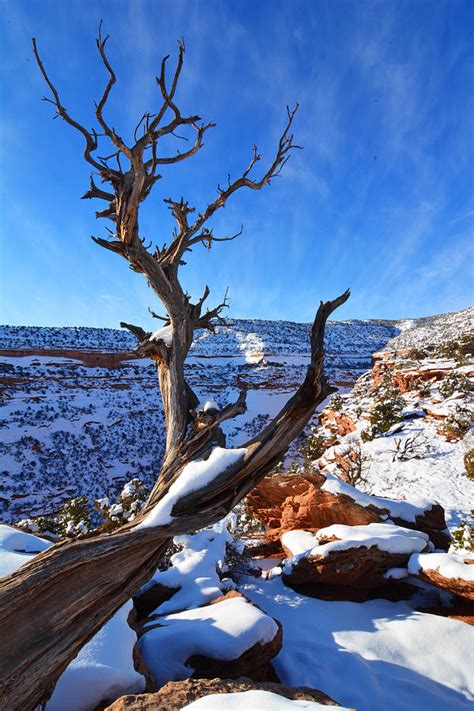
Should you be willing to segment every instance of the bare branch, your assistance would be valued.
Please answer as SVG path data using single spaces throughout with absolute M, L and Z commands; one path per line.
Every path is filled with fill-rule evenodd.
M 182 153 L 178 151 L 174 156 L 153 158 L 144 163 L 147 169 L 157 165 L 166 164 L 173 164 L 181 162 L 195 155 L 203 146 L 203 137 L 206 131 L 213 127 L 217 124 L 211 122 L 207 124 L 197 124 L 195 121 L 191 124 L 197 133 L 194 145 L 188 150 Z M 156 136 L 152 135 L 152 150 L 156 143 Z M 168 133 L 175 135 L 173 130 L 169 130 Z M 185 138 L 180 136 L 179 138 Z M 152 169 L 152 173 L 155 171 Z
M 107 192 L 99 188 L 95 183 L 93 179 L 93 174 L 91 174 L 90 179 L 90 189 L 83 195 L 81 199 L 88 199 L 97 198 L 112 202 L 115 198 L 114 194 Z
M 148 310 L 152 317 L 154 318 L 162 321 L 166 323 L 164 324 L 167 325 L 171 322 L 170 321 L 169 317 L 160 316 L 149 307 L 148 306 Z
M 209 294 L 210 292 L 207 285 L 203 296 L 195 306 L 191 305 L 191 322 L 193 329 L 206 329 L 214 333 L 217 324 L 226 325 L 225 319 L 221 317 L 221 312 L 225 309 L 229 307 L 228 292 L 228 288 L 226 289 L 223 302 L 217 305 L 215 308 L 207 310 L 205 314 L 201 315 L 202 304 Z
M 279 141 L 275 158 L 270 166 L 260 180 L 256 181 L 249 178 L 249 174 L 254 166 L 260 159 L 256 146 L 254 146 L 252 159 L 248 167 L 240 178 L 232 182 L 229 181 L 227 189 L 219 189 L 219 195 L 214 202 L 208 205 L 204 213 L 200 214 L 194 224 L 190 227 L 189 234 L 190 237 L 200 231 L 205 222 L 219 209 L 224 207 L 229 197 L 240 188 L 247 187 L 253 190 L 259 190 L 269 183 L 273 177 L 279 175 L 282 169 L 290 157 L 290 152 L 295 149 L 301 149 L 301 147 L 293 143 L 293 135 L 289 133 L 298 107 L 297 103 L 292 111 L 287 106 L 287 123 Z
M 94 242 L 100 246 L 113 252 L 120 254 L 121 256 L 125 256 L 122 242 L 117 240 L 111 241 L 98 237 L 92 235 L 91 237 Z
M 230 236 L 224 237 L 215 237 L 212 230 L 205 228 L 201 231 L 201 233 L 186 242 L 187 248 L 195 244 L 200 242 L 206 246 L 209 250 L 211 247 L 213 242 L 222 242 L 231 241 L 242 235 L 243 231 L 243 226 L 242 224 L 240 230 L 236 233 Z
M 62 104 L 57 90 L 49 78 L 43 64 L 38 52 L 35 38 L 32 38 L 32 45 L 35 58 L 39 68 L 45 80 L 53 95 L 54 100 L 44 97 L 46 101 L 55 105 L 58 117 L 59 116 L 84 136 L 86 142 L 86 146 L 84 152 L 84 157 L 87 162 L 94 166 L 97 170 L 102 171 L 103 167 L 90 154 L 97 149 L 97 139 L 96 134 L 92 135 L 87 129 L 69 115 L 66 109 Z
M 120 327 L 126 329 L 131 332 L 134 337 L 140 342 L 147 340 L 151 336 L 151 332 L 146 332 L 145 330 L 138 326 L 124 322 L 120 322 Z
M 200 435 L 202 436 L 204 428 L 215 428 L 227 420 L 233 419 L 237 416 L 246 412 L 246 403 L 247 391 L 243 389 L 240 390 L 238 399 L 234 402 L 219 410 L 203 411 L 196 413 L 195 424 L 195 429 L 201 430 Z
M 104 132 L 110 139 L 114 145 L 132 161 L 132 152 L 120 137 L 115 133 L 114 129 L 110 128 L 103 117 L 103 110 L 108 99 L 112 87 L 116 82 L 116 76 L 106 55 L 105 48 L 109 35 L 102 39 L 101 29 L 102 27 L 102 19 L 99 24 L 98 35 L 96 42 L 98 50 L 109 76 L 105 89 L 99 102 L 96 106 L 96 117 Z

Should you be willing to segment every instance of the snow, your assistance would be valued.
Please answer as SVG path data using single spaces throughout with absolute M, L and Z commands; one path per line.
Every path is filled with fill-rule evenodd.
M 370 523 L 372 524 L 351 526 L 336 524 L 321 529 L 311 537 L 295 536 L 296 549 L 300 551 L 299 554 L 292 553 L 294 557 L 287 559 L 283 566 L 284 573 L 290 573 L 293 566 L 303 557 L 318 556 L 325 556 L 336 551 L 347 550 L 351 548 L 364 547 L 368 548 L 375 546 L 380 550 L 395 554 L 409 554 L 426 550 L 430 538 L 426 533 L 386 523 Z M 318 543 L 321 538 L 333 538 L 339 539 L 314 547 L 314 542 Z M 307 544 L 313 546 L 305 551 L 300 550 Z M 290 546 L 285 543 L 285 546 L 291 550 Z
M 243 352 L 247 363 L 251 363 L 257 361 L 264 356 L 265 349 L 265 344 L 261 336 L 253 331 L 244 335 L 237 333 L 237 338 L 239 350 Z
M 5 368 L 5 403 L 1 411 L 6 425 L 3 431 L 3 465 L 0 480 L 4 501 L 0 500 L 0 517 L 11 522 L 57 511 L 67 499 L 86 495 L 92 505 L 95 499 L 107 497 L 114 502 L 133 471 L 149 489 L 155 482 L 157 465 L 162 459 L 165 447 L 165 431 L 162 404 L 156 398 L 156 367 L 150 358 L 128 358 L 136 343 L 131 333 L 112 329 L 9 327 L 0 327 L 0 345 L 5 349 L 36 349 L 40 352 L 54 349 L 62 355 L 74 355 L 74 359 L 49 355 L 17 357 L 0 355 Z M 309 339 L 310 325 L 287 322 L 241 320 L 217 327 L 215 335 L 198 330 L 185 366 L 187 380 L 200 399 L 214 399 L 220 408 L 235 399 L 242 385 L 248 387 L 247 412 L 234 421 L 223 423 L 229 447 L 242 447 L 280 410 L 304 377 L 310 356 Z M 326 371 L 331 380 L 351 382 L 370 365 L 370 354 L 397 333 L 397 328 L 386 322 L 329 322 L 326 333 Z M 266 363 L 256 364 L 258 352 L 267 354 Z M 111 367 L 109 353 L 120 367 Z M 77 476 L 77 461 L 81 463 L 81 477 Z M 257 334 L 263 345 L 258 342 L 248 334 Z M 97 354 L 97 367 L 89 367 Z M 245 341 L 244 351 L 238 346 Z
M 431 509 L 434 502 L 430 499 L 418 496 L 410 496 L 410 502 L 385 498 L 367 494 L 355 488 L 343 481 L 333 474 L 326 470 L 321 472 L 326 478 L 326 482 L 322 485 L 322 489 L 335 494 L 344 494 L 348 496 L 361 506 L 367 507 L 371 505 L 381 509 L 387 509 L 391 516 L 402 519 L 409 522 L 415 522 L 417 516 L 421 516 L 425 511 Z
M 201 698 L 185 706 L 181 710 L 204 711 L 220 711 L 220 709 L 227 711 L 297 711 L 301 709 L 309 711 L 326 711 L 330 709 L 337 709 L 341 711 L 350 711 L 339 706 L 323 705 L 316 702 L 301 700 L 291 700 L 271 692 L 260 690 L 250 690 L 250 691 L 222 694 L 212 694 Z
M 105 700 L 111 702 L 123 694 L 143 692 L 145 687 L 145 678 L 135 670 L 133 663 L 133 648 L 136 641 L 136 633 L 128 626 L 127 619 L 133 606 L 130 600 L 116 613 L 79 653 L 62 674 L 46 707 L 46 711 L 89 711 Z
M 412 418 L 425 417 L 426 413 L 424 409 L 408 406 L 407 406 L 401 411 L 401 416 L 405 419 Z
M 145 626 L 145 632 L 138 642 L 141 654 L 158 687 L 172 680 L 188 679 L 193 673 L 193 668 L 185 663 L 192 655 L 202 655 L 210 658 L 229 661 L 236 659 L 257 643 L 265 644 L 271 641 L 277 633 L 278 627 L 275 621 L 242 597 L 234 597 L 214 604 L 161 617 Z
M 215 410 L 217 411 L 220 409 L 215 400 L 209 398 L 200 403 L 198 407 L 198 409 L 197 407 L 198 412 L 202 412 L 205 413 L 211 410 Z
M 8 575 L 16 570 L 22 565 L 27 562 L 38 553 L 47 549 L 52 545 L 52 543 L 38 537 L 3 524 L 0 524 L 0 577 Z
M 462 622 L 415 611 L 405 603 L 376 600 L 363 603 L 324 601 L 300 595 L 285 587 L 280 578 L 258 583 L 249 578 L 240 590 L 270 615 L 279 619 L 283 626 L 283 648 L 272 662 L 282 683 L 293 686 L 304 685 L 321 690 L 342 704 L 363 711 L 379 711 L 384 708 L 393 711 L 469 711 L 474 705 L 474 678 L 472 674 L 472 651 L 474 643 L 474 628 Z
M 399 580 L 408 577 L 408 570 L 405 568 L 395 567 L 388 570 L 384 573 L 384 578 L 389 579 Z
M 474 498 L 474 482 L 467 478 L 463 458 L 466 452 L 474 446 L 473 434 L 468 434 L 461 442 L 448 442 L 437 432 L 440 422 L 424 418 L 405 422 L 404 432 L 396 437 L 401 439 L 402 448 L 407 438 L 419 437 L 421 444 L 421 451 L 418 458 L 402 461 L 393 461 L 395 445 L 393 438 L 377 438 L 362 445 L 362 452 L 370 458 L 365 476 L 367 480 L 364 490 L 378 497 L 372 503 L 388 508 L 392 517 L 400 517 L 408 521 L 414 521 L 417 514 L 417 507 L 421 509 L 429 508 L 429 502 L 434 503 L 435 500 L 443 506 L 448 526 L 452 528 L 468 518 Z M 408 509 L 409 504 L 401 502 L 404 510 L 395 508 L 395 502 L 390 503 L 390 499 L 382 498 L 388 494 L 391 498 L 402 497 L 407 499 L 416 506 L 411 507 L 411 515 Z M 363 505 L 362 501 L 363 495 L 357 501 Z
M 174 520 L 171 514 L 174 505 L 183 497 L 208 485 L 218 476 L 231 466 L 243 458 L 246 448 L 234 449 L 227 449 L 215 446 L 206 460 L 200 459 L 188 463 L 183 469 L 179 477 L 172 485 L 163 499 L 159 501 L 142 522 L 138 524 L 137 529 L 169 524 Z
M 162 614 L 198 607 L 207 604 L 222 594 L 226 586 L 220 578 L 217 571 L 222 568 L 227 546 L 233 540 L 227 528 L 227 518 L 211 527 L 200 531 L 193 535 L 176 536 L 173 540 L 176 545 L 183 546 L 183 549 L 170 558 L 170 567 L 163 571 L 157 571 L 148 583 L 144 586 L 143 591 L 151 587 L 155 583 L 178 590 L 170 599 L 162 603 L 153 613 Z
M 285 549 L 289 550 L 293 556 L 304 553 L 318 545 L 318 541 L 314 534 L 308 531 L 298 530 L 292 530 L 284 533 L 281 537 L 281 542 Z
M 315 535 L 317 539 L 334 537 L 340 540 L 325 545 L 339 545 L 344 544 L 345 549 L 356 546 L 375 546 L 386 552 L 406 554 L 414 551 L 421 551 L 425 549 L 429 538 L 428 534 L 418 531 L 387 523 L 373 523 L 365 525 L 357 525 L 353 526 L 336 524 L 318 530 Z
M 464 559 L 474 559 L 474 554 L 464 556 L 449 552 L 450 553 L 439 553 L 413 554 L 410 558 L 408 564 L 409 573 L 416 574 L 421 570 L 437 570 L 444 578 L 453 579 L 458 579 L 466 581 L 474 582 L 474 564 L 467 564 Z
M 165 326 L 153 333 L 150 337 L 149 341 L 160 341 L 164 342 L 167 347 L 171 347 L 172 343 L 173 335 L 173 330 L 171 324 Z

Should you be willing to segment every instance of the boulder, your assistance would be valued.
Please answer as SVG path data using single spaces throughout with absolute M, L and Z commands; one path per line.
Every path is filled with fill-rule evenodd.
M 427 553 L 423 554 L 414 554 L 409 558 L 408 568 L 409 572 L 420 579 L 453 594 L 474 602 L 474 558 L 452 553 Z
M 328 471 L 314 471 L 299 475 L 275 475 L 265 478 L 250 493 L 247 498 L 248 511 L 267 527 L 266 536 L 268 540 L 273 541 L 279 538 L 287 531 L 301 529 L 313 532 L 333 524 L 360 525 L 383 522 L 389 518 L 398 525 L 427 533 L 436 548 L 447 550 L 451 543 L 451 538 L 447 530 L 443 507 L 436 502 L 424 501 L 415 506 L 404 502 L 364 494 Z
M 427 534 L 391 524 L 370 524 L 366 526 L 354 526 L 334 525 L 320 531 L 310 539 L 305 532 L 291 532 L 283 536 L 283 545 L 292 553 L 298 553 L 284 562 L 282 568 L 282 579 L 287 585 L 315 583 L 332 586 L 341 586 L 366 590 L 389 584 L 386 573 L 392 569 L 405 569 L 411 554 L 427 550 L 429 546 Z M 306 547 L 307 551 L 299 552 Z
M 189 679 L 182 681 L 168 683 L 159 691 L 155 693 L 122 696 L 106 709 L 106 711 L 172 711 L 180 709 L 200 698 L 214 694 L 225 694 L 255 690 L 267 691 L 284 697 L 288 699 L 310 701 L 329 706 L 337 706 L 337 703 L 321 691 L 305 687 L 290 687 L 274 682 L 255 682 L 248 678 L 228 679 L 214 678 L 216 679 Z
M 153 615 L 142 623 L 137 630 L 139 638 L 135 650 L 135 665 L 147 679 L 147 689 L 153 692 L 169 681 L 190 678 L 235 678 L 246 676 L 259 681 L 268 677 L 270 660 L 281 650 L 282 637 L 281 624 L 267 615 L 238 592 L 233 591 L 212 601 L 209 605 L 168 615 Z
M 315 531 L 335 523 L 343 523 L 351 525 L 372 523 L 380 520 L 380 513 L 375 508 L 360 506 L 347 495 L 336 495 L 321 488 L 327 478 L 316 472 L 309 472 L 302 475 L 277 474 L 264 479 L 251 491 L 246 500 L 249 513 L 267 527 L 266 536 L 269 540 L 278 540 L 285 531 L 300 529 Z

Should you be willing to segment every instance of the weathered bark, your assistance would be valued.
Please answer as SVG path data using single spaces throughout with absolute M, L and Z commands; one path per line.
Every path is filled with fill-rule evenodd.
M 329 314 L 349 297 L 347 292 L 336 300 L 319 306 L 312 335 L 312 356 L 304 383 L 268 427 L 246 445 L 247 451 L 243 459 L 225 471 L 203 490 L 197 491 L 181 499 L 173 508 L 174 523 L 158 528 L 134 528 L 164 496 L 188 462 L 209 453 L 221 421 L 242 409 L 244 397 L 225 412 L 217 413 L 214 421 L 196 428 L 182 448 L 176 461 L 165 467 L 143 514 L 111 536 L 99 536 L 56 545 L 0 582 L 0 627 L 13 633 L 1 636 L 0 643 L 3 677 L 0 688 L 1 709 L 28 711 L 50 694 L 58 677 L 80 649 L 112 615 L 153 573 L 172 535 L 189 532 L 219 520 L 281 459 L 291 441 L 299 434 L 311 417 L 316 406 L 333 391 L 323 373 L 323 345 L 324 327 Z

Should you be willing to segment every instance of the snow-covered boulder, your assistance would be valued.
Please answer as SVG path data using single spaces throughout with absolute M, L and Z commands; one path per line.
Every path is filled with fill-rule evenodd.
M 256 682 L 245 678 L 235 679 L 189 679 L 177 682 L 169 682 L 157 692 L 133 696 L 126 696 L 122 697 L 112 704 L 106 711 L 170 711 L 170 709 L 182 709 L 202 698 L 211 698 L 214 704 L 213 710 L 223 708 L 227 696 L 253 691 L 260 691 L 266 694 L 263 698 L 265 702 L 264 711 L 270 711 L 274 709 L 275 695 L 281 703 L 286 699 L 292 701 L 302 701 L 316 703 L 325 709 L 332 708 L 341 708 L 335 701 L 321 691 L 307 687 L 292 687 L 273 682 Z M 249 698 L 240 698 L 246 704 L 242 707 L 247 711 L 259 708 L 253 704 L 249 705 Z M 289 710 L 301 708 L 293 705 Z
M 409 558 L 408 567 L 409 573 L 442 589 L 470 600 L 474 601 L 474 555 L 470 557 L 452 553 L 425 553 L 423 554 L 414 554 Z
M 204 678 L 237 678 L 241 676 L 260 678 L 266 673 L 268 661 L 279 653 L 281 646 L 281 629 L 279 624 L 250 602 L 240 593 L 230 592 L 205 606 L 148 619 L 139 631 L 136 655 L 138 666 L 147 678 L 149 691 L 158 689 L 169 681 L 186 679 L 193 676 Z
M 282 544 L 292 556 L 283 562 L 282 575 L 284 582 L 290 585 L 306 583 L 321 583 L 327 585 L 350 587 L 365 590 L 387 584 L 386 572 L 392 568 L 405 568 L 412 553 L 429 550 L 428 534 L 390 524 L 373 523 L 365 526 L 334 525 L 320 530 L 312 536 L 303 531 L 287 532 L 282 538 Z

